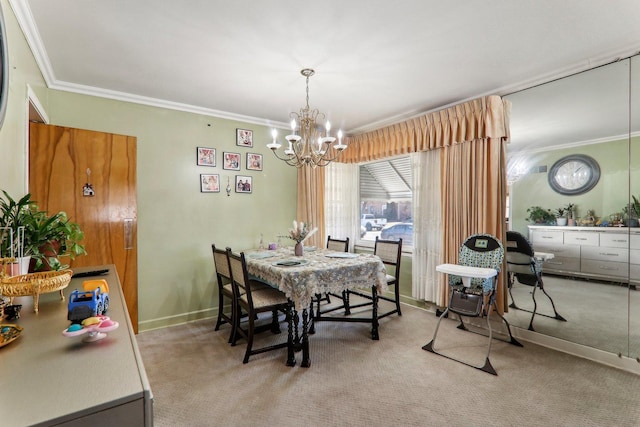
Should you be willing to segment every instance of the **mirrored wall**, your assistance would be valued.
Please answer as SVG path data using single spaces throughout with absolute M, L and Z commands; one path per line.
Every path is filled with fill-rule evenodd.
M 508 146 L 509 214 L 509 229 L 522 233 L 532 241 L 535 251 L 549 254 L 543 266 L 544 293 L 537 289 L 535 295 L 537 313 L 531 326 L 538 333 L 632 358 L 640 357 L 640 228 L 637 221 L 640 210 L 640 58 L 636 56 L 505 96 L 511 103 L 511 141 Z M 511 289 L 510 308 L 506 318 L 516 327 L 529 329 L 534 305 L 532 287 L 516 282 Z

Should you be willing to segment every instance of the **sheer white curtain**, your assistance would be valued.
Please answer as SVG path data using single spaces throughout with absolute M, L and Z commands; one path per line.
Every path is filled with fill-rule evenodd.
M 412 277 L 412 296 L 419 300 L 438 303 L 441 289 L 439 287 L 444 285 L 435 269 L 437 265 L 442 263 L 443 257 L 443 230 L 441 196 L 440 161 L 441 149 L 412 153 L 413 183 L 414 238 Z
M 327 235 L 337 238 L 342 238 L 349 237 L 351 242 L 350 247 L 353 248 L 359 228 L 358 203 L 359 188 L 358 185 L 358 165 L 354 163 L 350 164 L 334 162 L 325 167 L 325 229 Z

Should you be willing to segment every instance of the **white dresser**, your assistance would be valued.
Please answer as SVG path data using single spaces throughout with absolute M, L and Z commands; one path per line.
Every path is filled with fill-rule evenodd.
M 625 283 L 629 280 L 634 284 L 640 282 L 640 228 L 589 227 L 553 226 L 529 226 L 529 238 L 536 251 L 550 252 L 555 255 L 554 259 L 545 262 L 543 267 L 545 272 L 581 277 L 587 277 Z

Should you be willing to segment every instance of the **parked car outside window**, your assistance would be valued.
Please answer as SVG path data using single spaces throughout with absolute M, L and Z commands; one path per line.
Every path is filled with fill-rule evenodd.
M 408 245 L 413 246 L 413 223 L 390 223 L 385 226 L 382 230 L 380 236 L 382 239 L 389 240 L 397 240 L 401 237 L 403 240 L 403 245 Z

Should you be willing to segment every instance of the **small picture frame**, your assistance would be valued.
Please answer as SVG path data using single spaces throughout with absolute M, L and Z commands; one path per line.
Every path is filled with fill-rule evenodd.
M 227 152 L 223 152 L 223 169 L 228 170 L 234 170 L 239 171 L 240 169 L 241 157 L 239 153 Z
M 261 154 L 251 153 L 247 153 L 246 158 L 246 169 L 249 170 L 262 171 L 263 169 L 262 160 L 263 162 L 263 157 Z
M 236 193 L 252 193 L 252 177 L 250 176 L 236 175 L 235 185 L 235 189 Z
M 237 146 L 247 147 L 252 148 L 253 146 L 253 141 L 252 137 L 254 132 L 251 130 L 236 128 L 236 142 Z
M 220 192 L 220 181 L 219 174 L 200 174 L 200 191 L 204 193 L 209 192 Z
M 197 147 L 197 166 L 205 166 L 216 167 L 216 152 L 215 148 L 203 147 Z

